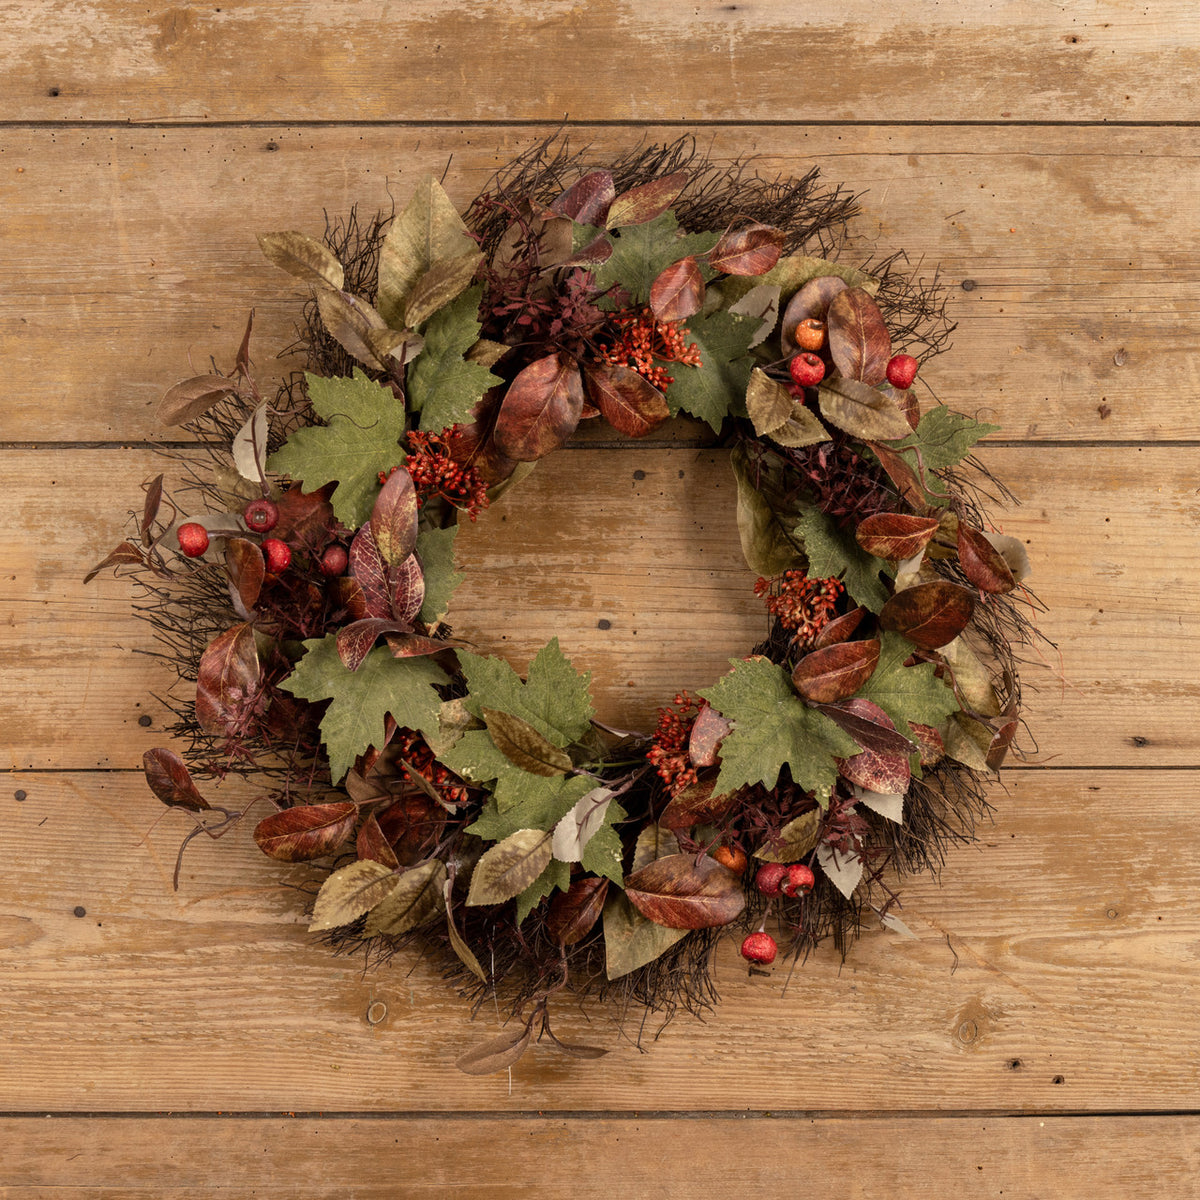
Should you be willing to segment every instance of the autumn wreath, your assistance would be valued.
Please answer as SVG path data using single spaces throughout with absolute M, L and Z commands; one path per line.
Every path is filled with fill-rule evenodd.
M 188 747 L 145 754 L 147 781 L 163 803 L 192 813 L 192 836 L 222 836 L 250 811 L 216 807 L 195 782 L 243 772 L 265 782 L 254 839 L 271 858 L 326 866 L 310 929 L 384 957 L 410 941 L 442 956 L 448 978 L 476 999 L 501 997 L 514 1018 L 505 1034 L 462 1059 L 464 1070 L 497 1070 L 550 1030 L 548 999 L 568 989 L 664 1010 L 707 1008 L 716 998 L 708 968 L 716 939 L 733 929 L 753 970 L 833 936 L 840 947 L 870 917 L 905 935 L 894 881 L 907 871 L 937 868 L 948 843 L 972 838 L 987 775 L 998 768 L 1019 724 L 1015 647 L 1032 632 L 1013 595 L 1028 567 L 1021 544 L 988 528 L 972 445 L 998 428 L 915 395 L 915 372 L 944 345 L 948 329 L 937 285 L 916 282 L 896 259 L 863 268 L 835 262 L 836 244 L 855 199 L 816 178 L 764 180 L 740 163 L 715 165 L 685 140 L 590 169 L 558 142 L 543 143 L 501 171 L 461 217 L 434 178 L 422 180 L 399 215 L 334 223 L 321 241 L 294 231 L 259 236 L 266 257 L 313 288 L 300 334 L 310 370 L 268 401 L 251 376 L 250 326 L 231 371 L 190 378 L 167 391 L 159 415 L 201 439 L 173 496 L 152 480 L 135 533 L 100 565 L 134 565 L 142 601 L 185 685 L 175 731 Z M 613 730 L 593 718 L 588 679 L 551 640 L 523 672 L 451 636 L 455 531 L 592 419 L 636 439 L 682 413 L 704 422 L 730 453 L 742 546 L 767 612 L 764 640 L 698 695 L 677 694 L 649 734 Z

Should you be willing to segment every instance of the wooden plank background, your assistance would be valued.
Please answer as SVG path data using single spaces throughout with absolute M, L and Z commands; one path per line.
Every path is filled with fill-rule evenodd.
M 509 1 L 470 8 L 442 1 L 130 6 L 111 0 L 0 0 L 0 464 L 9 515 L 0 525 L 0 722 L 7 752 L 0 808 L 0 1196 L 427 1195 L 777 1194 L 797 1182 L 843 1196 L 1159 1197 L 1192 1195 L 1200 1165 L 1200 1038 L 1192 1015 L 1200 977 L 1197 685 L 1200 602 L 1197 367 L 1200 17 L 1189 0 L 928 4 L 913 0 L 754 4 Z M 1005 529 L 1029 543 L 1051 648 L 1028 666 L 1027 753 L 994 792 L 995 823 L 903 895 L 916 942 L 868 931 L 844 966 L 825 948 L 793 975 L 748 980 L 731 943 L 719 951 L 720 1009 L 704 1024 L 681 1017 L 640 1052 L 617 1036 L 614 1012 L 563 1013 L 564 1031 L 616 1047 L 598 1064 L 572 1063 L 537 1048 L 507 1077 L 463 1078 L 449 1066 L 459 1048 L 489 1035 L 424 962 L 376 970 L 330 955 L 304 935 L 306 870 L 279 871 L 244 838 L 190 847 L 178 894 L 170 882 L 181 822 L 149 797 L 136 766 L 161 741 L 168 677 L 121 581 L 80 579 L 117 538 L 140 481 L 161 468 L 152 408 L 165 387 L 214 355 L 227 363 L 253 306 L 263 374 L 280 374 L 298 295 L 256 252 L 256 230 L 323 227 L 323 213 L 386 206 L 429 169 L 465 204 L 495 166 L 564 124 L 573 143 L 603 153 L 688 132 L 717 158 L 753 152 L 763 173 L 802 172 L 810 163 L 863 197 L 843 254 L 865 260 L 904 248 L 918 273 L 949 282 L 956 343 L 925 380 L 947 402 L 1004 424 L 982 454 L 1023 502 L 1001 513 Z M 520 662 L 552 633 L 598 678 L 598 707 L 611 719 L 644 725 L 668 692 L 709 681 L 762 631 L 732 527 L 732 488 L 722 457 L 683 426 L 652 446 L 575 448 L 554 457 L 462 539 L 469 576 L 455 614 L 460 631 Z

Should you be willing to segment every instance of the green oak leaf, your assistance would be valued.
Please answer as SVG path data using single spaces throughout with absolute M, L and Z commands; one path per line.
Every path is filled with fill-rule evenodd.
M 879 578 L 880 570 L 891 573 L 893 569 L 887 562 L 868 553 L 860 547 L 852 529 L 839 529 L 833 520 L 813 506 L 808 510 L 794 529 L 796 538 L 803 543 L 810 578 L 841 578 L 851 598 L 877 614 L 890 597 L 889 591 Z
M 420 430 L 436 432 L 455 424 L 469 422 L 475 405 L 488 389 L 502 382 L 481 364 L 465 360 L 463 356 L 478 339 L 480 327 L 477 315 L 483 288 L 476 286 L 433 314 L 424 327 L 424 348 L 409 369 L 407 382 L 409 402 L 414 411 L 420 411 Z
M 937 728 L 946 717 L 960 709 L 952 688 L 936 678 L 934 663 L 921 663 L 907 668 L 904 664 L 914 648 L 900 633 L 882 632 L 880 657 L 875 671 L 857 695 L 872 701 L 887 713 L 903 736 L 913 738 L 909 720 Z
M 717 310 L 708 316 L 691 318 L 687 323 L 688 339 L 698 346 L 701 357 L 701 367 L 672 363 L 666 365 L 675 381 L 667 387 L 666 397 L 673 416 L 684 410 L 706 421 L 719 433 L 723 419 L 731 411 L 744 413 L 744 400 L 754 362 L 747 352 L 760 323 L 755 318 L 736 315 L 723 310 Z
M 570 865 L 552 859 L 533 883 L 517 896 L 516 923 L 520 925 L 541 900 L 556 890 L 567 891 L 570 885 Z
M 429 626 L 445 618 L 452 595 L 465 576 L 456 570 L 453 547 L 457 531 L 457 524 L 447 528 L 419 531 L 416 546 L 416 552 L 421 564 L 426 591 L 418 618 Z
M 379 488 L 378 475 L 405 461 L 405 453 L 399 443 L 405 432 L 405 406 L 390 390 L 372 381 L 357 367 L 351 377 L 324 378 L 311 374 L 306 375 L 307 392 L 314 411 L 326 424 L 298 428 L 268 461 L 268 470 L 298 479 L 305 492 L 312 492 L 333 481 L 339 483 L 330 500 L 336 517 L 351 530 L 368 520 Z
M 919 448 L 923 465 L 926 470 L 939 470 L 955 465 L 963 459 L 980 439 L 999 431 L 1002 427 L 982 422 L 940 405 L 925 412 L 921 417 L 916 431 L 903 441 L 888 443 L 890 448 L 900 451 Z M 916 467 L 916 455 L 905 454 L 906 458 Z
M 386 647 L 374 648 L 354 673 L 346 669 L 337 653 L 335 634 L 319 639 L 308 639 L 304 643 L 306 654 L 279 687 L 298 698 L 314 702 L 331 700 L 320 725 L 324 745 L 329 755 L 332 781 L 337 784 L 354 764 L 355 757 L 370 748 L 384 745 L 384 716 L 390 714 L 399 726 L 436 735 L 441 700 L 434 688 L 450 682 L 441 668 L 425 657 L 395 659 Z
M 761 782 L 767 789 L 775 786 L 782 765 L 788 764 L 793 779 L 806 791 L 815 792 L 824 806 L 838 775 L 835 759 L 849 757 L 859 752 L 860 747 L 827 717 L 802 703 L 783 668 L 760 656 L 747 661 L 735 661 L 732 671 L 700 694 L 734 725 L 721 744 L 721 768 L 715 786 L 715 794 L 727 793 L 743 786 Z
M 652 220 L 641 224 L 621 227 L 618 236 L 610 232 L 613 254 L 594 272 L 597 287 L 601 292 L 617 283 L 629 293 L 633 304 L 639 305 L 648 303 L 652 284 L 665 268 L 687 256 L 704 254 L 717 244 L 719 233 L 704 232 L 680 235 L 680 228 L 673 212 L 668 210 Z
M 506 811 L 502 811 L 495 797 L 489 798 L 484 804 L 477 819 L 466 831 L 488 841 L 499 841 L 520 829 L 534 828 L 549 832 L 575 805 L 585 795 L 595 787 L 595 780 L 586 775 L 566 778 L 560 777 L 546 782 L 555 785 L 540 793 L 530 792 Z M 522 772 L 528 780 L 538 778 Z

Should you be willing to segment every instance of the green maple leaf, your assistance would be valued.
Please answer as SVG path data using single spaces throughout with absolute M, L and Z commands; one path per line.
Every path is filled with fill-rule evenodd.
M 623 883 L 623 846 L 619 834 L 613 824 L 626 818 L 626 814 L 617 804 L 610 804 L 604 823 L 590 838 L 582 851 L 581 864 L 587 872 L 610 879 L 620 887 Z
M 328 753 L 333 783 L 339 782 L 353 765 L 355 757 L 370 748 L 383 746 L 385 715 L 390 714 L 399 726 L 436 735 L 441 700 L 434 688 L 450 682 L 444 672 L 428 658 L 395 659 L 386 647 L 374 648 L 355 672 L 348 671 L 337 654 L 335 634 L 304 641 L 306 654 L 279 687 L 297 697 L 314 702 L 329 699 L 330 703 L 320 724 L 322 739 Z
M 497 748 L 489 732 L 485 730 L 467 731 L 441 758 L 444 765 L 457 774 L 474 782 L 486 784 L 494 782 L 493 790 L 500 811 L 507 813 L 528 799 L 539 803 L 551 801 L 560 794 L 565 776 L 538 776 L 517 766 Z M 529 825 L 519 825 L 515 828 L 533 828 Z
M 566 891 L 570 885 L 570 865 L 552 858 L 537 879 L 526 889 L 517 896 L 516 922 L 519 926 L 542 899 L 556 890 Z
M 590 672 L 578 673 L 559 648 L 558 640 L 554 637 L 531 662 L 525 683 L 505 661 L 494 657 L 485 658 L 460 650 L 458 656 L 470 692 L 464 703 L 471 714 L 481 718 L 484 707 L 506 712 L 527 722 L 556 747 L 563 748 L 580 738 L 588 729 L 593 711 L 589 692 Z
M 457 524 L 447 528 L 424 530 L 418 534 L 416 549 L 423 571 L 425 586 L 425 593 L 419 617 L 425 624 L 433 624 L 445 618 L 453 592 L 463 580 L 464 575 L 456 570 L 453 549 L 454 540 L 457 533 Z
M 734 670 L 700 694 L 735 725 L 721 744 L 721 769 L 715 786 L 718 795 L 756 782 L 773 789 L 783 764 L 787 764 L 796 783 L 825 801 L 838 777 L 835 759 L 853 756 L 861 748 L 829 718 L 800 702 L 784 669 L 762 657 L 734 663 Z
M 337 480 L 338 484 L 330 500 L 336 517 L 352 530 L 369 519 L 379 486 L 378 475 L 405 461 L 405 453 L 399 443 L 405 431 L 405 407 L 390 389 L 379 386 L 356 367 L 352 377 L 325 378 L 306 374 L 307 392 L 314 411 L 326 424 L 297 429 L 268 462 L 268 469 L 297 479 L 307 493 Z
M 409 402 L 414 411 L 420 411 L 420 430 L 437 432 L 454 424 L 469 422 L 475 405 L 488 389 L 502 382 L 482 365 L 465 360 L 463 356 L 478 339 L 480 328 L 477 315 L 483 289 L 478 286 L 468 290 L 431 316 L 424 327 L 424 347 L 409 369 L 407 382 Z
M 700 351 L 702 365 L 698 367 L 675 363 L 665 364 L 675 381 L 667 387 L 666 398 L 674 416 L 682 409 L 706 421 L 718 433 L 724 418 L 731 410 L 742 410 L 753 362 L 747 351 L 759 324 L 756 319 L 718 310 L 706 317 L 693 317 L 687 322 L 688 340 L 695 343 Z
M 926 470 L 940 470 L 954 465 L 961 461 L 980 439 L 1000 430 L 1000 426 L 988 424 L 939 405 L 929 410 L 921 416 L 917 429 L 912 435 L 902 441 L 888 444 L 895 450 L 919 449 L 921 462 Z M 914 469 L 917 465 L 915 454 L 904 454 Z
M 547 782 L 554 786 L 539 794 L 528 794 L 513 806 L 503 812 L 494 796 L 486 801 L 477 819 L 466 831 L 485 840 L 498 841 L 521 829 L 537 829 L 549 832 L 575 805 L 585 795 L 595 787 L 595 780 L 588 776 L 557 777 Z
M 913 651 L 913 646 L 898 633 L 882 632 L 880 659 L 873 674 L 857 695 L 872 701 L 887 713 L 901 734 L 911 738 L 910 720 L 936 727 L 960 707 L 952 689 L 936 678 L 934 663 L 920 663 L 907 668 L 904 664 Z
M 831 518 L 814 507 L 808 510 L 795 528 L 794 535 L 803 543 L 810 578 L 841 578 L 851 598 L 877 614 L 889 598 L 890 593 L 878 576 L 881 570 L 891 573 L 892 569 L 885 561 L 870 554 L 859 546 L 852 530 L 839 529 Z
M 678 221 L 670 210 L 643 224 L 621 227 L 618 236 L 610 231 L 609 237 L 614 253 L 595 272 L 596 285 L 601 292 L 617 283 L 629 293 L 634 305 L 647 304 L 653 282 L 666 267 L 687 256 L 704 254 L 717 244 L 720 234 L 707 232 L 680 235 Z

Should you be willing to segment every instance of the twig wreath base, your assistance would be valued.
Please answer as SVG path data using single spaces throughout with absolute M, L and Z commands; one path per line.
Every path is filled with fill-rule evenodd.
M 719 166 L 684 139 L 593 168 L 554 138 L 507 165 L 461 217 L 433 178 L 421 181 L 402 213 L 330 224 L 322 241 L 296 232 L 259 235 L 264 254 L 313 289 L 300 330 L 309 369 L 268 403 L 251 376 L 250 323 L 231 372 L 191 377 L 166 392 L 159 416 L 200 438 L 174 498 L 151 480 L 135 532 L 98 566 L 134 567 L 139 600 L 181 682 L 174 733 L 187 748 L 146 753 L 146 779 L 164 804 L 190 812 L 194 836 L 224 837 L 250 811 L 215 807 L 196 782 L 241 773 L 264 783 L 254 840 L 269 857 L 327 868 L 310 925 L 339 950 L 362 948 L 377 963 L 413 946 L 442 959 L 447 979 L 479 1005 L 497 999 L 513 1017 L 503 1034 L 462 1057 L 460 1068 L 480 1074 L 511 1066 L 535 1038 L 582 1058 L 605 1051 L 561 1042 L 550 1028 L 551 999 L 568 991 L 664 1014 L 706 1011 L 718 1001 L 709 969 L 716 940 L 735 930 L 752 971 L 831 939 L 842 952 L 868 919 L 906 936 L 895 885 L 907 872 L 939 870 L 948 846 L 971 840 L 988 807 L 986 788 L 1020 726 L 1016 650 L 1032 639 L 1023 545 L 991 529 L 981 500 L 1005 491 L 970 453 L 996 427 L 916 398 L 913 377 L 948 341 L 940 288 L 905 274 L 901 257 L 855 268 L 834 259 L 855 198 L 816 178 L 763 180 L 740 161 Z M 551 640 L 522 674 L 453 640 L 456 530 L 592 419 L 637 439 L 682 412 L 707 422 L 731 454 L 742 548 L 770 617 L 770 635 L 709 687 L 664 702 L 654 732 L 617 731 L 594 719 L 587 675 Z

